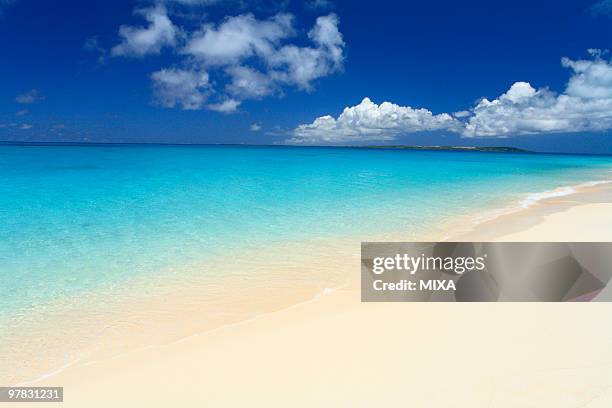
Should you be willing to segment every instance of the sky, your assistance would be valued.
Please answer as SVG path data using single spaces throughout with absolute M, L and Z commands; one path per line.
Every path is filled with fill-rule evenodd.
M 287 144 L 306 145 L 424 145 L 513 146 L 537 151 L 612 154 L 612 0 L 566 1 L 431 1 L 255 0 L 186 0 L 86 1 L 0 0 L 0 141 L 82 142 Z

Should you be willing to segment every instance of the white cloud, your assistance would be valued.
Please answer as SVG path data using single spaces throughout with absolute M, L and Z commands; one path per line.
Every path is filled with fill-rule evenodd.
M 612 129 L 612 64 L 596 55 L 593 60 L 580 60 L 574 61 L 563 57 L 562 65 L 574 71 L 564 92 L 558 95 L 546 88 L 536 89 L 526 82 L 516 82 L 508 91 L 492 101 L 484 98 L 474 107 L 463 134 L 467 136 L 504 136 L 526 134 L 578 132 L 591 131 L 600 131 Z
M 442 130 L 458 133 L 465 137 L 505 137 L 517 135 L 557 133 L 603 131 L 612 129 L 612 62 L 601 58 L 608 52 L 599 50 L 588 50 L 593 59 L 576 61 L 562 58 L 562 65 L 573 71 L 564 92 L 557 94 L 547 88 L 537 89 L 527 82 L 516 82 L 504 93 L 495 99 L 482 98 L 472 109 L 455 112 L 451 115 L 445 113 L 434 115 L 430 110 L 399 106 L 388 102 L 377 105 L 366 98 L 358 105 L 346 108 L 337 119 L 329 115 L 319 117 L 309 124 L 300 125 L 292 131 L 291 143 L 343 143 L 359 141 L 392 140 L 400 135 L 430 130 Z
M 595 60 L 583 60 L 573 61 L 567 58 L 562 59 L 562 65 L 573 70 L 574 74 L 570 79 L 565 92 L 568 96 L 579 97 L 588 99 L 599 98 L 612 98 L 612 65 L 605 60 L 601 59 L 599 50 L 591 50 L 595 56 Z
M 269 65 L 275 69 L 270 75 L 278 81 L 296 85 L 301 89 L 309 90 L 312 86 L 311 81 L 326 76 L 341 69 L 343 61 L 343 54 L 344 42 L 341 34 L 338 29 L 338 18 L 334 13 L 327 16 L 318 17 L 315 25 L 308 35 L 311 40 L 315 43 L 316 47 L 300 47 L 293 45 L 286 45 L 268 56 L 267 61 Z
M 458 111 L 453 113 L 452 115 L 457 118 L 462 118 L 470 116 L 470 111 L 466 110 L 461 110 L 463 111 Z
M 314 43 L 314 47 L 290 45 L 281 45 L 282 41 L 294 35 L 293 18 L 290 14 L 280 13 L 267 20 L 258 20 L 250 14 L 227 18 L 220 26 L 206 25 L 191 38 L 184 50 L 207 66 L 230 66 L 226 71 L 230 74 L 232 81 L 227 88 L 235 99 L 259 98 L 272 94 L 279 85 L 284 84 L 295 85 L 301 89 L 311 90 L 313 80 L 326 76 L 342 68 L 344 43 L 338 27 L 339 21 L 335 14 L 318 17 L 314 26 L 308 34 L 309 39 Z M 254 57 L 268 68 L 264 73 L 245 65 L 245 61 Z
M 276 85 L 270 77 L 252 68 L 241 66 L 231 66 L 226 71 L 231 78 L 231 82 L 227 84 L 226 89 L 228 93 L 239 99 L 258 99 L 271 94 L 275 91 Z
M 154 7 L 137 11 L 148 21 L 148 25 L 137 27 L 122 25 L 118 31 L 122 41 L 110 49 L 110 56 L 141 57 L 152 54 L 159 54 L 166 48 L 174 50 L 181 60 L 177 62 L 177 66 L 186 67 L 179 70 L 174 68 L 164 69 L 152 74 L 155 103 L 165 107 L 181 107 L 185 109 L 207 108 L 225 113 L 235 112 L 242 102 L 249 99 L 260 99 L 270 95 L 283 96 L 284 87 L 290 86 L 309 91 L 313 89 L 315 80 L 339 71 L 343 68 L 345 42 L 339 30 L 339 19 L 334 13 L 318 17 L 308 35 L 307 41 L 311 44 L 296 44 L 297 31 L 294 27 L 294 15 L 287 13 L 278 13 L 268 19 L 259 19 L 250 13 L 227 17 L 217 23 L 205 22 L 197 30 L 189 32 L 172 23 L 164 4 L 171 3 L 189 5 L 218 3 L 223 0 L 157 0 Z M 85 44 L 85 48 L 100 53 L 100 61 L 104 59 L 106 52 L 100 46 L 96 37 L 90 37 Z M 211 77 L 203 84 L 201 75 L 204 71 Z M 215 98 L 211 101 L 206 101 L 206 97 Z
M 19 128 L 22 130 L 30 130 L 33 126 L 30 124 L 21 124 Z
M 294 33 L 292 25 L 293 18 L 290 14 L 280 13 L 267 20 L 258 20 L 251 14 L 242 15 L 226 18 L 224 22 L 217 26 L 206 24 L 194 34 L 185 47 L 184 52 L 194 56 L 206 65 L 228 65 L 237 64 L 244 59 L 256 55 L 265 58 L 273 53 L 280 40 L 290 36 Z
M 341 64 L 343 57 L 342 53 L 344 45 L 345 45 L 341 34 L 338 29 L 339 21 L 337 16 L 333 13 L 326 16 L 318 17 L 315 25 L 309 33 L 309 37 L 322 48 L 329 52 L 329 56 L 332 62 L 336 65 Z
M 142 57 L 148 54 L 159 54 L 164 46 L 172 47 L 176 45 L 177 37 L 181 31 L 172 23 L 167 14 L 165 7 L 158 4 L 155 7 L 139 11 L 150 24 L 146 27 L 134 27 L 122 25 L 119 30 L 119 34 L 122 39 L 120 43 L 111 49 L 111 55 L 115 56 L 136 57 Z
M 151 78 L 153 82 L 154 96 L 154 101 L 158 104 L 162 106 L 171 108 L 176 106 L 180 106 L 186 110 L 194 110 L 202 107 L 206 99 L 209 86 L 209 78 L 207 73 L 203 72 L 175 69 L 163 69 L 152 74 Z
M 27 109 L 22 109 L 18 111 L 14 114 L 17 116 L 23 116 L 28 114 L 29 112 L 29 110 Z
M 214 111 L 227 114 L 235 112 L 241 103 L 241 102 L 234 99 L 228 99 L 221 102 L 207 105 L 207 108 Z
M 461 128 L 461 123 L 446 113 L 435 115 L 427 109 L 417 109 L 407 106 L 401 106 L 388 102 L 383 102 L 379 106 L 366 97 L 358 105 L 345 108 L 337 119 L 329 115 L 317 118 L 312 123 L 298 126 L 293 132 L 293 138 L 288 142 L 309 144 L 324 143 L 334 144 L 358 141 L 391 140 L 403 133 L 411 133 L 423 131 L 442 130 L 456 130 Z
M 37 89 L 32 89 L 22 94 L 17 95 L 15 99 L 16 102 L 22 104 L 31 104 L 40 102 L 44 100 L 45 96 L 40 93 Z
M 262 127 L 261 123 L 254 123 L 250 125 L 249 130 L 253 132 L 259 132 L 262 128 Z

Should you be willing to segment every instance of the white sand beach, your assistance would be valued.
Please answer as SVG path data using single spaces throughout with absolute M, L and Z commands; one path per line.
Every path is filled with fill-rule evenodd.
M 83 365 L 75 365 L 36 383 L 65 387 L 63 407 L 169 407 L 233 407 L 256 406 L 279 407 L 365 407 L 395 405 L 418 407 L 612 407 L 612 326 L 610 322 L 612 304 L 602 303 L 360 303 L 359 269 L 356 264 L 347 266 L 347 272 L 354 275 L 349 284 L 335 291 L 325 291 L 315 299 L 281 310 L 170 343 Z M 480 225 L 462 239 L 513 241 L 608 241 L 612 239 L 612 203 L 595 200 L 590 204 L 573 196 L 542 204 L 536 208 L 502 217 Z

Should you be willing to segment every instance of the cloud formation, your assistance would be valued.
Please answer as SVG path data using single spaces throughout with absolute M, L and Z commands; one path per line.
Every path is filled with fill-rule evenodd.
M 436 115 L 426 109 L 417 109 L 407 106 L 401 106 L 388 102 L 383 102 L 379 106 L 366 97 L 358 105 L 345 108 L 337 119 L 329 115 L 320 117 L 310 124 L 300 125 L 293 132 L 293 138 L 288 142 L 309 144 L 318 143 L 343 143 L 347 142 L 381 140 L 392 140 L 400 134 L 437 130 L 456 130 L 461 128 L 461 123 L 450 115 L 445 113 Z
M 285 45 L 268 56 L 266 61 L 272 68 L 271 77 L 278 81 L 296 85 L 299 89 L 308 90 L 312 88 L 311 84 L 313 80 L 326 76 L 341 69 L 343 62 L 343 51 L 345 44 L 341 34 L 338 29 L 339 19 L 334 13 L 329 15 L 318 17 L 314 26 L 307 36 L 315 43 L 315 47 L 300 47 L 293 45 Z
M 120 43 L 112 48 L 110 54 L 115 57 L 143 57 L 147 55 L 159 54 L 167 47 L 180 56 L 179 67 L 166 68 L 152 74 L 154 102 L 163 107 L 178 107 L 189 110 L 204 108 L 224 113 L 234 112 L 244 100 L 283 95 L 283 89 L 288 86 L 309 91 L 313 89 L 316 80 L 341 70 L 343 65 L 344 40 L 338 28 L 340 19 L 334 14 L 318 17 L 308 34 L 309 45 L 295 45 L 294 40 L 304 42 L 298 37 L 294 15 L 287 13 L 278 13 L 266 19 L 258 19 L 250 13 L 227 17 L 218 23 L 206 22 L 191 32 L 175 25 L 161 2 L 154 7 L 138 11 L 150 23 L 145 27 L 122 26 L 119 30 Z M 180 3 L 186 5 L 211 4 L 217 1 L 181 0 L 169 0 L 164 3 Z M 97 40 L 87 42 L 89 49 L 98 50 Z
M 279 87 L 271 77 L 251 68 L 243 66 L 231 66 L 226 71 L 227 75 L 232 79 L 225 87 L 226 91 L 231 95 L 239 99 L 258 99 L 274 93 Z
M 299 46 L 282 42 L 295 36 L 294 17 L 286 13 L 280 13 L 266 20 L 257 20 L 251 13 L 227 18 L 219 25 L 204 24 L 202 28 L 193 34 L 182 51 L 210 70 L 222 68 L 229 79 L 226 89 L 233 98 L 241 101 L 247 99 L 257 99 L 277 93 L 283 85 L 295 86 L 302 90 L 311 90 L 315 80 L 338 71 L 342 68 L 344 43 L 342 36 L 338 28 L 339 20 L 335 14 L 318 17 L 313 28 L 307 33 L 314 46 Z
M 516 82 L 508 91 L 492 101 L 484 98 L 475 106 L 463 132 L 464 136 L 504 136 L 528 134 L 597 131 L 612 129 L 612 64 L 601 57 L 601 51 L 591 50 L 594 59 L 574 61 L 568 58 L 562 58 L 562 66 L 571 69 L 573 73 L 564 92 L 560 94 L 556 94 L 547 88 L 536 89 L 526 82 Z
M 592 59 L 574 60 L 565 57 L 561 61 L 562 65 L 573 71 L 565 89 L 560 95 L 547 88 L 535 88 L 527 82 L 516 82 L 503 94 L 492 100 L 483 97 L 474 107 L 451 114 L 434 114 L 426 109 L 416 109 L 409 106 L 401 106 L 388 102 L 377 105 L 367 98 L 356 106 L 348 107 L 336 118 L 328 115 L 317 118 L 311 123 L 300 125 L 293 130 L 289 142 L 307 144 L 325 143 L 334 144 L 374 140 L 389 141 L 401 135 L 434 130 L 458 133 L 465 137 L 502 137 L 535 134 L 606 131 L 612 129 L 612 62 L 603 58 L 608 52 L 593 49 L 588 51 Z
M 217 103 L 209 104 L 208 107 L 211 110 L 227 114 L 235 112 L 239 106 L 241 102 L 237 100 L 231 98 Z
M 200 72 L 177 69 L 163 69 L 152 74 L 151 77 L 153 83 L 154 95 L 154 102 L 161 106 L 171 108 L 178 106 L 186 110 L 193 110 L 200 109 L 203 105 L 206 99 L 209 86 L 209 78 L 207 72 Z
M 37 89 L 32 89 L 22 94 L 17 95 L 15 99 L 16 102 L 22 104 L 32 104 L 40 102 L 44 100 L 45 96 L 40 93 Z
M 115 56 L 134 57 L 141 58 L 149 54 L 159 54 L 164 47 L 172 47 L 176 45 L 177 37 L 180 33 L 179 28 L 175 26 L 169 18 L 166 9 L 159 4 L 155 7 L 136 11 L 140 14 L 150 23 L 147 27 L 135 27 L 123 25 L 119 28 L 120 43 L 111 49 L 111 55 Z
M 292 23 L 293 18 L 290 14 L 280 13 L 267 20 L 258 20 L 251 14 L 240 15 L 233 17 L 226 18 L 224 22 L 215 27 L 211 24 L 204 24 L 201 29 L 194 33 L 184 48 L 184 52 L 193 56 L 207 66 L 236 64 L 245 59 L 252 56 L 258 56 L 262 58 L 267 58 L 273 53 L 280 40 L 288 37 L 294 33 Z

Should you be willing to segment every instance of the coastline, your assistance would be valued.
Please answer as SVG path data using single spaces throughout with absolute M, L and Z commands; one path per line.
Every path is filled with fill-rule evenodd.
M 508 205 L 487 211 L 479 215 L 470 214 L 456 221 L 451 225 L 446 225 L 447 235 L 443 240 L 470 241 L 506 241 L 510 242 L 514 239 L 520 241 L 565 241 L 570 242 L 607 240 L 592 236 L 593 231 L 586 229 L 564 229 L 564 225 L 568 220 L 555 220 L 548 225 L 559 225 L 559 230 L 554 233 L 546 227 L 542 237 L 538 238 L 531 238 L 528 231 L 538 225 L 545 223 L 548 217 L 579 207 L 587 205 L 612 203 L 612 180 L 598 180 L 567 186 L 562 186 L 546 191 L 527 194 L 519 200 Z M 569 232 L 578 233 L 573 236 L 566 234 Z M 612 234 L 603 236 L 612 238 Z M 510 234 L 519 234 L 510 238 Z
M 134 402 L 145 397 L 137 391 L 141 387 L 142 393 L 161 377 L 169 380 L 163 373 L 173 373 L 172 387 L 161 395 L 152 396 L 149 406 L 164 406 L 184 387 L 189 390 L 190 381 L 211 384 L 215 399 L 207 392 L 186 397 L 226 406 L 242 405 L 248 401 L 230 399 L 230 390 L 219 391 L 233 383 L 227 378 L 215 377 L 215 373 L 247 372 L 259 365 L 265 374 L 273 378 L 278 390 L 284 390 L 289 394 L 272 397 L 259 383 L 261 399 L 273 405 L 289 404 L 301 405 L 290 397 L 289 391 L 297 386 L 288 378 L 279 378 L 278 373 L 288 370 L 294 380 L 317 371 L 298 350 L 325 350 L 320 357 L 309 356 L 321 364 L 319 370 L 326 370 L 325 361 L 334 366 L 337 375 L 348 374 L 342 367 L 362 355 L 356 349 L 354 356 L 342 351 L 343 343 L 355 343 L 366 350 L 369 345 L 395 337 L 407 339 L 418 333 L 418 348 L 429 351 L 434 348 L 423 335 L 430 330 L 444 331 L 457 325 L 445 315 L 456 316 L 457 308 L 469 312 L 460 319 L 469 326 L 482 319 L 492 322 L 490 308 L 506 315 L 512 326 L 532 311 L 528 305 L 481 304 L 461 305 L 404 304 L 400 306 L 363 304 L 359 302 L 359 276 L 355 265 L 338 263 L 335 267 L 343 267 L 349 279 L 335 286 L 308 287 L 296 299 L 294 290 L 292 305 L 266 301 L 262 312 L 222 324 L 208 330 L 194 330 L 194 325 L 177 337 L 137 350 L 78 363 L 27 384 L 63 385 L 66 389 L 66 404 L 83 402 L 93 387 L 115 387 L 123 397 Z M 507 211 L 485 221 L 472 222 L 472 231 L 450 229 L 455 240 L 500 240 L 513 241 L 546 240 L 555 241 L 612 240 L 612 212 L 612 187 L 608 184 L 582 185 L 570 194 L 552 194 L 519 211 Z M 577 312 L 581 324 L 593 324 L 580 330 L 585 335 L 599 327 L 603 335 L 601 341 L 612 339 L 612 330 L 603 328 L 610 309 L 604 304 L 596 306 L 588 314 L 582 305 Z M 592 348 L 583 358 L 575 361 L 576 367 L 596 366 L 593 370 L 609 370 L 612 354 L 605 348 Z M 563 305 L 537 305 L 537 314 L 558 326 L 548 329 L 561 330 L 566 309 Z M 405 375 L 414 376 L 418 370 L 431 370 L 423 360 L 417 369 L 403 370 L 401 365 L 369 362 L 382 365 L 397 382 Z M 303 378 L 303 388 L 309 384 L 318 387 L 317 398 L 332 398 L 335 392 L 328 387 L 339 385 L 328 377 L 328 383 L 312 378 Z M 394 347 L 375 347 L 382 359 L 392 359 Z M 486 330 L 474 327 L 474 332 L 467 336 L 474 342 L 479 335 L 488 335 Z M 490 385 L 482 394 L 490 399 L 501 384 Z M 238 362 L 262 359 L 267 355 L 276 357 L 246 366 Z M 329 346 L 308 344 L 310 338 L 330 342 Z M 364 333 L 363 327 L 379 327 L 380 333 Z M 549 334 L 541 332 L 537 341 L 552 341 Z M 344 246 L 345 256 L 359 257 Z M 573 346 L 562 340 L 555 348 Z M 369 397 L 360 393 L 349 396 L 356 399 Z M 99 400 L 100 407 L 111 403 L 110 396 L 108 401 Z M 381 390 L 392 385 L 388 384 L 376 383 Z M 265 344 L 259 344 L 259 338 L 267 338 Z M 572 368 L 573 376 L 582 369 Z M 287 361 L 295 361 L 294 366 L 287 366 Z M 132 380 L 119 379 L 128 374 Z M 88 401 L 88 406 L 99 406 L 94 402 Z M 586 228 L 577 229 L 577 225 L 586 224 Z M 286 356 L 277 358 L 279 351 Z M 341 405 L 340 394 L 335 396 Z

